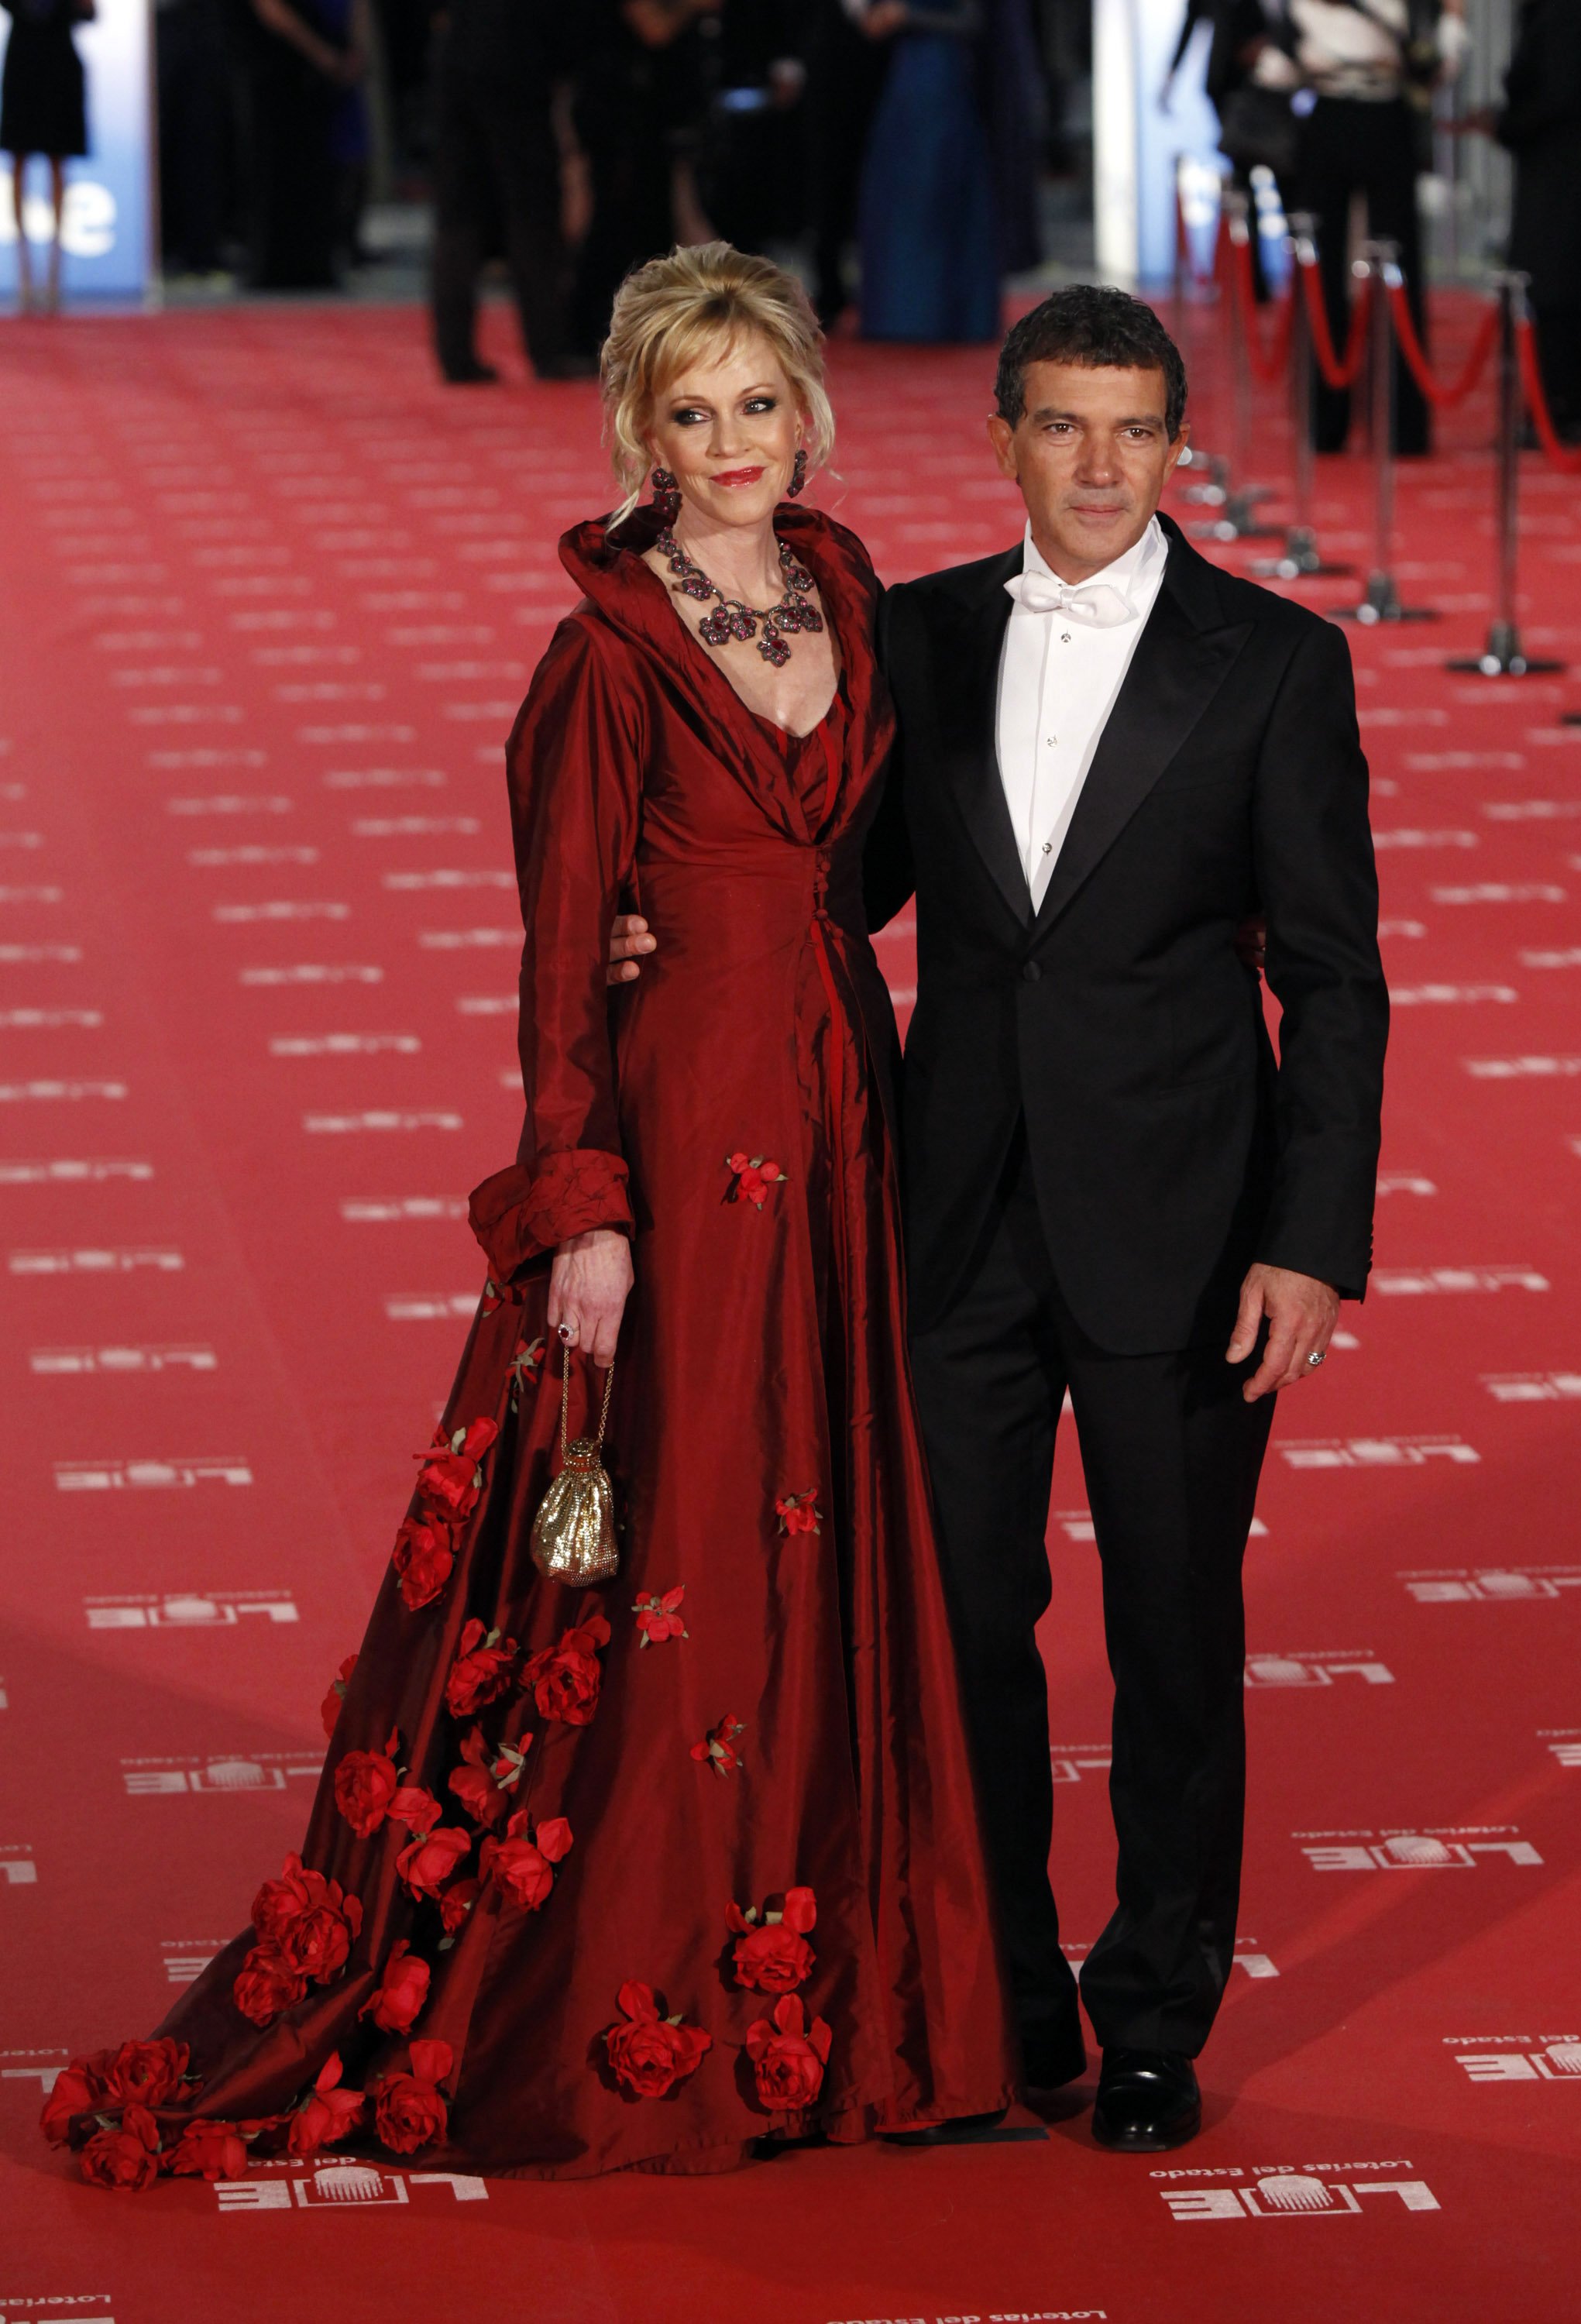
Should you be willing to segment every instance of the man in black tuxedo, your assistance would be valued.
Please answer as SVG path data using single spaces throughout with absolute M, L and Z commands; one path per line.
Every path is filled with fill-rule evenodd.
M 1076 1980 L 1064 1959 L 1048 1872 L 1053 1809 L 1045 1678 L 1034 1633 L 1052 1595 L 1045 1543 L 1057 1419 L 1070 1392 L 1095 1525 L 1115 1696 L 1112 1802 L 1118 1844 L 1117 1908 L 1082 1966 L 1080 1992 L 1104 2052 L 1093 2129 L 1108 2146 L 1152 2153 L 1191 2138 L 1201 2120 L 1195 2070 L 1230 1970 L 1237 1905 L 1244 1794 L 1242 1563 L 1276 1392 L 1319 1368 L 1344 1296 L 1361 1296 L 1369 1268 L 1387 1002 L 1376 937 L 1377 893 L 1347 645 L 1336 626 L 1203 560 L 1156 506 L 1187 440 L 1181 358 L 1152 310 L 1118 290 L 1079 285 L 1054 294 L 1013 329 L 1001 355 L 990 438 L 1029 512 L 1025 540 L 1001 554 L 890 589 L 880 611 L 879 641 L 900 731 L 865 858 L 869 923 L 879 927 L 915 895 L 919 989 L 905 1056 L 903 1137 L 912 1356 L 1002 1932 L 1030 2086 L 1053 2089 L 1086 2070 Z M 1277 1062 L 1237 931 L 1265 914 L 1267 979 L 1282 1010 Z M 617 921 L 611 978 L 628 978 L 654 941 L 640 920 Z
M 1057 1420 L 1069 1390 L 1094 1516 L 1115 1697 L 1111 1796 L 1118 1844 L 1117 1908 L 1082 1966 L 1080 1992 L 1104 2052 L 1093 2128 L 1107 2145 L 1152 2152 L 1191 2137 L 1201 2119 L 1194 2068 L 1231 1969 L 1245 1801 L 1241 1566 L 1276 1392 L 1312 1376 L 1347 1296 L 1361 1296 L 1369 1268 L 1387 1001 L 1376 938 L 1376 886 L 1347 644 L 1334 625 L 1205 561 L 1156 506 L 1186 442 L 1184 367 L 1154 314 L 1121 291 L 1080 285 L 1053 294 L 1009 334 L 988 432 L 1029 512 L 1025 541 L 1001 554 L 891 589 L 880 614 L 881 651 L 898 708 L 901 735 L 866 859 L 874 927 L 916 896 L 919 988 L 905 1058 L 904 1155 L 913 1356 L 989 1849 L 1030 2083 L 1057 2086 L 1084 2070 L 1075 1980 L 1063 1957 L 1048 1874 L 1052 1805 L 1045 1680 L 1034 1634 L 1052 1594 L 1044 1542 Z M 1268 981 L 1282 1010 L 1277 1062 L 1236 926 L 1265 913 Z

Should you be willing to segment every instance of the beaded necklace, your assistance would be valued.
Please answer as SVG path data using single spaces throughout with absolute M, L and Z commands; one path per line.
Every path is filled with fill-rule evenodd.
M 755 639 L 760 623 L 764 633 L 758 642 L 759 655 L 776 667 L 783 666 L 791 655 L 785 633 L 822 632 L 824 625 L 818 609 L 805 600 L 814 587 L 813 578 L 799 562 L 786 542 L 779 542 L 778 552 L 786 580 L 785 595 L 770 609 L 753 609 L 740 600 L 730 600 L 684 550 L 667 525 L 657 537 L 656 547 L 667 558 L 670 571 L 679 576 L 672 585 L 673 590 L 700 602 L 719 599 L 718 610 L 704 617 L 697 632 L 711 648 Z

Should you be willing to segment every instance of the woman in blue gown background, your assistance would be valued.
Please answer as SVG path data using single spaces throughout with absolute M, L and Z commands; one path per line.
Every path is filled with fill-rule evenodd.
M 868 143 L 859 208 L 862 335 L 867 338 L 925 343 L 991 344 L 1002 335 L 1001 277 L 1036 263 L 1036 118 L 1041 79 L 1026 0 L 875 0 L 859 21 L 864 32 L 891 43 L 890 63 Z

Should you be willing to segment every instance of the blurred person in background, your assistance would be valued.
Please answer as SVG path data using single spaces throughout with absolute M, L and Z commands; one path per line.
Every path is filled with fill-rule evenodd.
M 814 306 L 824 329 L 832 329 L 851 302 L 847 265 L 856 239 L 863 163 L 870 128 L 893 51 L 892 43 L 864 35 L 859 12 L 841 0 L 814 0 L 808 41 L 805 106 Z
M 1483 122 L 1515 158 L 1514 208 L 1507 263 L 1528 273 L 1545 396 L 1558 433 L 1572 441 L 1581 441 L 1581 0 L 1525 0 L 1507 75 L 1503 109 Z
M 1188 0 L 1181 28 L 1160 95 L 1160 109 L 1168 115 L 1177 78 L 1200 24 L 1211 26 L 1203 90 L 1219 119 L 1219 150 L 1232 164 L 1231 183 L 1255 203 L 1254 170 L 1269 169 L 1284 193 L 1291 188 L 1300 132 L 1289 90 L 1259 86 L 1253 76 L 1256 61 L 1267 42 L 1279 42 L 1286 29 L 1281 10 L 1265 8 L 1262 0 Z M 1260 233 L 1254 231 L 1250 239 L 1255 295 L 1261 303 L 1270 296 Z
M 574 123 L 587 172 L 592 217 L 576 254 L 571 305 L 572 343 L 583 357 L 593 355 L 606 335 L 615 291 L 632 267 L 668 250 L 677 240 L 674 180 L 677 143 L 697 122 L 704 103 L 698 35 L 704 20 L 719 16 L 722 0 L 587 0 L 578 18 Z
M 234 134 L 222 0 L 155 0 L 154 29 L 159 134 L 160 212 L 163 263 L 167 274 L 209 279 L 222 272 L 227 154 Z
M 562 228 L 561 155 L 555 113 L 556 93 L 572 69 L 574 35 L 564 11 L 542 0 L 454 0 L 436 19 L 437 44 L 435 80 L 435 224 L 430 290 L 436 349 L 443 376 L 453 384 L 492 383 L 499 373 L 480 357 L 476 345 L 477 287 L 483 262 L 501 236 L 528 357 L 538 378 L 556 378 L 592 368 L 569 357 L 566 313 L 570 259 Z
M 1313 215 L 1325 303 L 1331 336 L 1343 347 L 1349 318 L 1349 217 L 1354 196 L 1365 200 L 1367 235 L 1394 242 L 1417 330 L 1424 346 L 1428 337 L 1417 177 L 1426 166 L 1431 88 L 1457 70 L 1467 43 L 1462 0 L 1264 0 L 1274 25 L 1253 63 L 1253 82 L 1260 88 L 1310 91 L 1310 108 L 1301 122 L 1294 171 L 1293 207 Z M 1425 401 L 1397 348 L 1394 383 L 1396 453 L 1420 456 L 1430 447 L 1429 415 Z M 1314 382 L 1314 444 L 1319 452 L 1342 450 L 1349 429 L 1350 393 L 1329 387 L 1318 371 Z
M 15 219 L 20 308 L 25 314 L 39 305 L 49 314 L 59 310 L 66 159 L 87 154 L 85 76 L 73 38 L 75 25 L 96 16 L 95 0 L 0 0 L 11 23 L 0 87 L 0 147 L 13 161 L 12 199 Z M 26 161 L 36 154 L 49 161 L 52 224 L 42 300 L 35 300 L 31 248 L 23 222 Z
M 712 230 L 740 250 L 754 253 L 795 240 L 807 224 L 805 146 L 807 66 L 800 52 L 796 12 L 788 0 L 724 0 L 717 16 L 700 21 L 703 110 L 696 127 L 694 172 L 697 199 Z
M 858 21 L 869 40 L 893 46 L 887 76 L 871 126 L 862 173 L 859 213 L 861 330 L 865 338 L 921 343 L 987 343 L 1000 334 L 999 235 L 979 68 L 985 14 L 979 0 L 870 0 Z
M 251 92 L 251 278 L 254 288 L 276 290 L 330 289 L 338 286 L 336 254 L 342 233 L 348 156 L 354 156 L 357 134 L 344 101 L 366 76 L 369 51 L 368 0 L 253 0 Z

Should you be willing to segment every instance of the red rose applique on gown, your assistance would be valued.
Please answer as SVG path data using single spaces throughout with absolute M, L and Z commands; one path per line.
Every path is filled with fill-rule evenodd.
M 363 1641 L 326 1694 L 327 1762 L 299 1857 L 262 1868 L 252 1923 L 177 2004 L 154 2041 L 74 2060 L 47 2114 L 105 2185 L 140 2188 L 168 2170 L 230 2173 L 262 2153 L 420 2154 L 423 2167 L 538 2176 L 731 2168 L 768 2133 L 845 2140 L 1004 2105 L 1012 2087 L 1003 1997 L 904 1345 L 891 1074 L 896 1028 L 861 912 L 861 850 L 893 723 L 870 648 L 877 583 L 853 536 L 800 508 L 782 526 L 817 581 L 844 668 L 830 716 L 807 738 L 787 738 L 744 707 L 715 659 L 683 631 L 659 577 L 594 522 L 567 535 L 561 554 L 587 595 L 555 633 L 510 742 L 510 793 L 525 926 L 519 1030 L 527 1120 L 519 1159 L 473 1197 L 488 1285 Z M 632 1234 L 637 1284 L 623 1324 L 606 1450 L 620 1511 L 620 1572 L 582 1592 L 538 1575 L 529 1537 L 557 1459 L 561 1361 L 546 1326 L 548 1257 L 565 1236 L 603 1225 Z M 608 927 L 619 908 L 640 908 L 659 943 L 635 986 L 606 988 Z M 589 1418 L 589 1374 L 573 1369 L 573 1434 Z

